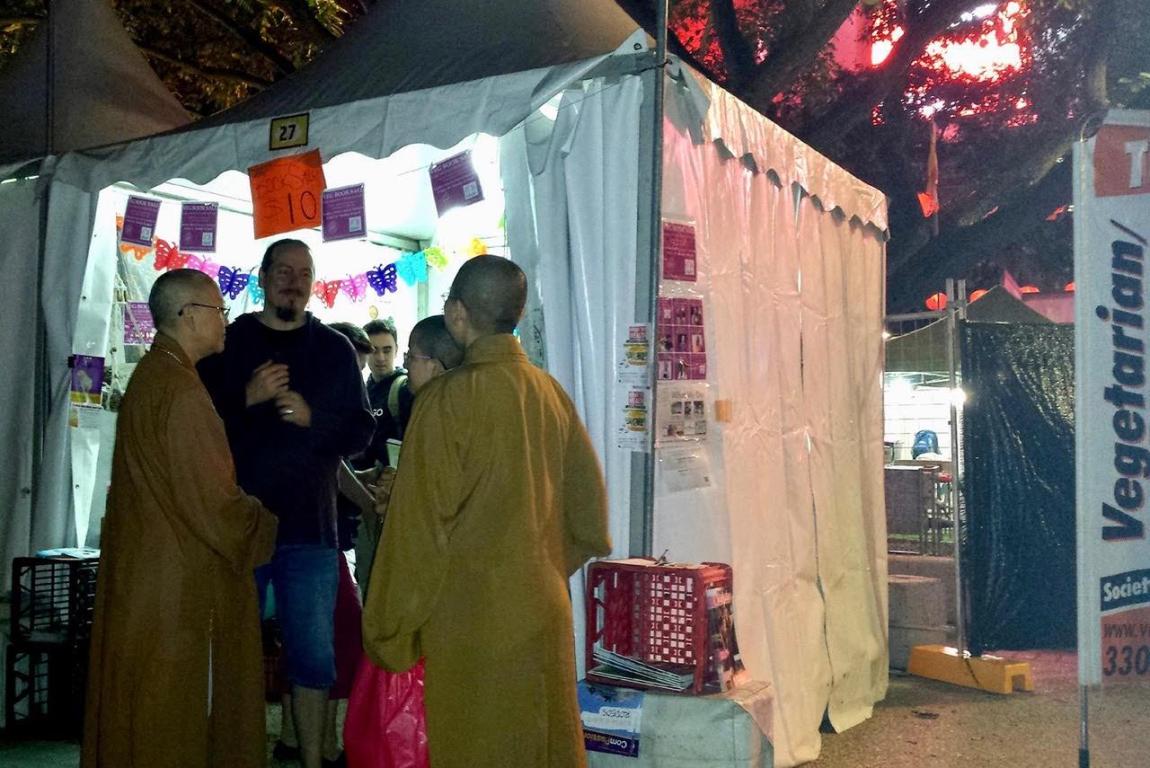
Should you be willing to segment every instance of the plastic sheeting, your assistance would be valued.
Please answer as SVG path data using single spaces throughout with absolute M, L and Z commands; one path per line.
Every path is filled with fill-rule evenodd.
M 994 649 L 1074 648 L 1076 641 L 1074 406 L 1073 328 L 1049 325 L 1012 325 L 965 323 L 961 330 L 963 386 L 968 395 L 963 414 L 965 528 L 962 546 L 963 570 L 969 594 L 969 641 L 972 652 Z
M 108 0 L 52 0 L 51 21 L 40 24 L 33 38 L 20 48 L 0 76 L 0 114 L 5 116 L 5 136 L 0 148 L 0 159 L 25 158 L 101 145 L 171 129 L 187 124 L 191 118 L 162 82 L 122 26 Z M 52 52 L 50 86 L 47 75 L 49 46 Z M 50 126 L 47 116 L 50 105 L 52 113 Z
M 709 439 L 694 448 L 710 462 L 711 486 L 658 495 L 655 513 L 655 551 L 676 560 L 727 559 L 734 565 L 736 613 L 740 647 L 751 675 L 771 681 L 776 693 L 773 741 L 776 766 L 793 765 L 816 758 L 820 748 L 819 726 L 826 712 L 837 729 L 865 720 L 887 689 L 885 516 L 883 512 L 881 391 L 884 235 L 857 216 L 825 211 L 790 182 L 796 158 L 814 154 L 789 135 L 750 122 L 734 98 L 717 89 L 711 91 L 710 143 L 696 144 L 686 120 L 685 92 L 675 89 L 669 97 L 664 159 L 664 216 L 694 221 L 699 258 L 696 292 L 704 296 L 710 399 L 731 401 L 733 417 L 729 423 L 711 425 Z M 827 188 L 869 190 L 846 173 L 826 172 Z M 734 125 L 722 116 L 740 114 L 741 143 L 719 140 L 714 132 Z M 732 145 L 750 148 L 751 155 L 734 159 L 724 150 Z
M 0 282 L 0 304 L 3 308 L 4 332 L 0 337 L 5 365 L 0 366 L 0 434 L 5 437 L 4 466 L 0 476 L 0 588 L 0 595 L 9 591 L 11 575 L 8 565 L 13 557 L 26 555 L 37 544 L 47 545 L 40 533 L 34 533 L 32 510 L 34 476 L 35 404 L 37 371 L 36 340 L 38 336 L 38 257 L 40 250 L 40 193 L 36 179 L 0 183 L 0 272 L 10 278 Z

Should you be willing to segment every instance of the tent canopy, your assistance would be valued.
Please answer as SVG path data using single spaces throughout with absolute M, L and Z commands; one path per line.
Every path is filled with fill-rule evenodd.
M 395 0 L 378 4 L 310 64 L 277 85 L 210 119 L 209 124 L 244 121 L 300 112 L 394 94 L 405 93 L 593 58 L 613 51 L 635 31 L 636 25 L 612 0 L 580 0 L 577 14 L 565 0 L 514 0 L 496 3 L 461 3 L 456 0 Z
M 188 123 L 191 118 L 160 80 L 121 25 L 107 0 L 56 0 L 51 5 L 52 20 L 40 25 L 32 40 L 21 48 L 0 74 L 0 113 L 6 117 L 5 138 L 0 147 L 0 162 L 20 160 L 126 140 L 179 127 Z

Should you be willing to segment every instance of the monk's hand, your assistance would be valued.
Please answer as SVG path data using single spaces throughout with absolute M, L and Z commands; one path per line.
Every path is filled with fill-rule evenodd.
M 289 380 L 288 365 L 280 363 L 274 363 L 269 359 L 255 369 L 246 386 L 245 395 L 246 405 L 250 407 L 267 401 L 288 390 Z
M 377 482 L 371 487 L 375 497 L 375 510 L 377 515 L 381 518 L 385 516 L 390 499 L 395 476 L 395 469 L 389 467 L 385 467 L 381 469 Z
M 275 404 L 281 420 L 301 427 L 310 427 L 312 414 L 310 407 L 302 395 L 293 390 L 287 389 L 275 395 Z

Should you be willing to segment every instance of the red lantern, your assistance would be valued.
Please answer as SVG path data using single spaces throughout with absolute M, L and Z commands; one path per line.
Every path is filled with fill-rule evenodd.
M 1075 292 L 1076 288 L 1075 282 L 1071 281 L 1064 286 L 1064 291 L 1069 292 Z
M 947 305 L 947 298 L 946 293 L 938 292 L 928 297 L 925 301 L 925 306 L 932 311 L 940 311 L 945 309 Z
M 1022 286 L 1018 289 L 1021 294 L 1035 294 L 1041 292 L 1036 286 L 1030 285 L 1026 285 Z
M 972 303 L 978 300 L 988 293 L 987 289 L 977 289 L 970 294 L 969 301 Z

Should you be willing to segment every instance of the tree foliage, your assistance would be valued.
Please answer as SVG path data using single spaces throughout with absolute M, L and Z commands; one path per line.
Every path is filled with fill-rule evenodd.
M 888 295 L 893 309 L 914 308 L 947 277 L 979 277 L 1002 267 L 1045 289 L 1061 287 L 1070 273 L 1070 216 L 1063 215 L 1070 200 L 1069 150 L 1088 117 L 1109 106 L 1150 108 L 1150 0 L 879 0 L 874 6 L 860 6 L 857 0 L 672 0 L 670 18 L 675 50 L 752 105 L 890 197 L 891 240 L 888 247 Z M 366 11 L 365 0 L 110 0 L 133 39 L 171 90 L 190 111 L 206 115 L 234 104 L 306 64 Z M 860 7 L 867 10 L 865 35 L 890 38 L 889 55 L 877 66 L 846 68 L 836 55 L 834 36 Z M 947 69 L 943 44 L 981 47 L 987 39 L 1018 46 L 1020 66 L 1002 68 L 992 77 Z M 0 0 L 0 66 L 44 22 L 45 0 Z M 915 194 L 923 188 L 930 119 L 939 127 L 940 202 L 937 231 L 923 218 Z M 655 0 L 617 0 L 622 7 L 652 30 Z

